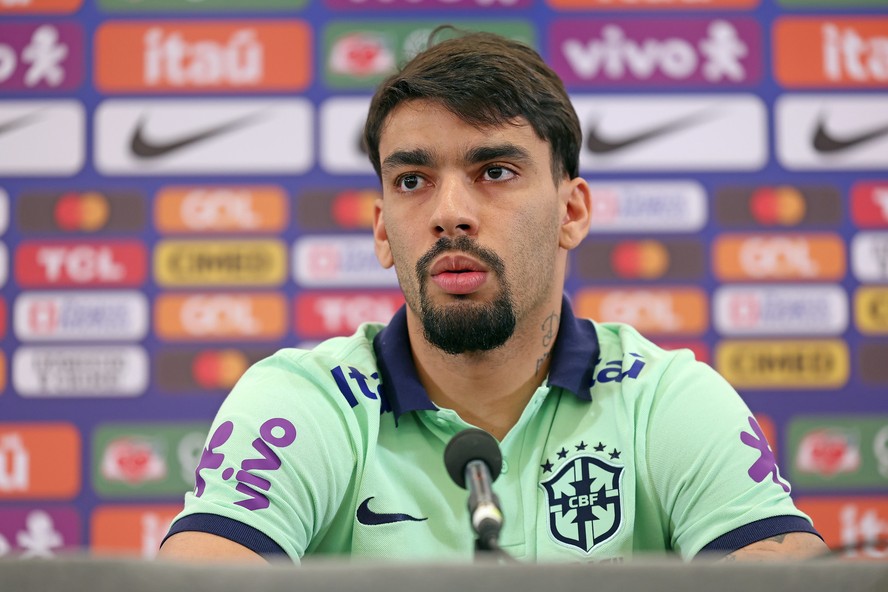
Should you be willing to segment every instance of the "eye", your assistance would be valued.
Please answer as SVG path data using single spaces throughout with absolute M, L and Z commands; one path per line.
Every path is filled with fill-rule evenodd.
M 397 190 L 404 192 L 411 192 L 415 191 L 423 186 L 424 180 L 420 175 L 410 173 L 412 174 L 406 174 L 401 176 L 396 179 L 395 183 Z
M 500 166 L 490 166 L 485 169 L 483 177 L 484 176 L 485 180 L 496 181 L 503 181 L 511 179 L 515 177 L 515 173 L 506 167 Z

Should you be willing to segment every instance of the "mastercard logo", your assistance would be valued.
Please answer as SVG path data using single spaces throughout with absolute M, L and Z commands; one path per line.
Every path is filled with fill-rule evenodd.
M 758 223 L 769 226 L 777 225 L 784 226 L 795 226 L 806 216 L 806 203 L 800 191 L 793 187 L 781 186 L 761 188 L 755 191 L 750 198 L 749 206 L 751 214 Z
M 205 392 L 217 393 L 229 391 L 249 367 L 259 361 L 273 354 L 278 347 L 260 348 L 208 347 L 209 348 L 183 350 L 167 349 L 158 353 L 153 369 L 155 382 L 161 391 L 175 394 L 184 393 L 199 394 Z
M 755 226 L 767 228 L 802 227 L 833 225 L 840 223 L 844 215 L 845 202 L 842 191 L 838 187 L 830 185 L 808 185 L 800 186 L 781 185 L 777 186 L 727 186 L 719 188 L 715 194 L 715 217 L 719 224 L 730 227 L 745 226 Z
M 584 280 L 658 280 L 662 279 L 685 280 L 693 280 L 704 276 L 707 260 L 702 242 L 695 239 L 671 239 L 662 241 L 649 239 L 616 241 L 600 240 L 587 240 L 577 249 L 575 257 L 576 274 Z
M 50 233 L 54 232 L 77 233 L 137 232 L 144 228 L 146 219 L 144 195 L 139 190 L 87 191 L 48 191 L 36 190 L 23 193 L 16 204 L 17 220 L 20 229 L 25 232 Z
M 353 190 L 339 193 L 334 197 L 331 210 L 333 219 L 337 225 L 345 229 L 372 228 L 376 200 L 380 195 L 378 191 L 362 190 Z
M 314 230 L 366 230 L 372 227 L 376 201 L 382 197 L 378 190 L 363 188 L 349 188 L 338 191 L 322 190 L 310 190 L 300 194 L 296 202 L 296 211 L 295 218 L 303 228 Z
M 77 230 L 84 231 L 95 231 L 104 227 L 108 223 L 110 209 L 108 201 L 102 194 L 95 192 L 85 193 L 67 193 L 61 196 L 56 203 L 53 213 L 54 220 L 60 229 L 71 231 Z
M 233 349 L 203 351 L 196 355 L 192 363 L 192 378 L 199 387 L 210 389 L 231 388 L 243 374 L 249 366 L 249 361 L 243 353 Z
M 631 241 L 619 243 L 611 253 L 611 264 L 616 274 L 623 278 L 632 279 L 655 279 L 663 276 L 670 263 L 669 254 L 663 244 L 657 241 L 649 240 Z

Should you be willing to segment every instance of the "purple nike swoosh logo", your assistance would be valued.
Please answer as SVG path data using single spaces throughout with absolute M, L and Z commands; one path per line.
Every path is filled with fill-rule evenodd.
M 417 518 L 405 513 L 379 513 L 375 512 L 369 508 L 369 502 L 375 498 L 371 496 L 365 499 L 359 506 L 356 513 L 357 520 L 362 524 L 372 526 L 408 521 L 426 521 L 427 517 Z

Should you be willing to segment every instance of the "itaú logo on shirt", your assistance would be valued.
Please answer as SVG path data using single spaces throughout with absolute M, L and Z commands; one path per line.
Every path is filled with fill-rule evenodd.
M 627 370 L 623 370 L 623 360 L 619 359 L 612 360 L 602 364 L 601 358 L 597 359 L 596 366 L 599 370 L 595 375 L 589 387 L 591 387 L 598 383 L 603 383 L 614 382 L 621 383 L 625 378 L 633 379 L 637 378 L 646 364 L 642 359 L 641 354 L 629 353 L 631 364 Z

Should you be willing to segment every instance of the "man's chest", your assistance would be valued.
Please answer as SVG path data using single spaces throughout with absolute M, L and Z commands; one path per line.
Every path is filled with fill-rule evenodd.
M 594 561 L 624 557 L 631 553 L 635 526 L 636 456 L 634 430 L 623 422 L 597 421 L 595 417 L 581 412 L 590 408 L 581 406 L 576 411 L 566 410 L 564 415 L 542 410 L 523 425 L 519 424 L 501 444 L 504 464 L 493 488 L 499 498 L 505 520 L 499 544 L 516 558 L 527 560 Z M 474 551 L 474 537 L 467 508 L 468 492 L 453 483 L 444 466 L 443 453 L 450 435 L 459 430 L 459 426 L 441 426 L 436 431 L 421 423 L 380 433 L 380 441 L 369 456 L 357 486 L 351 552 L 356 555 L 431 559 L 470 559 Z

